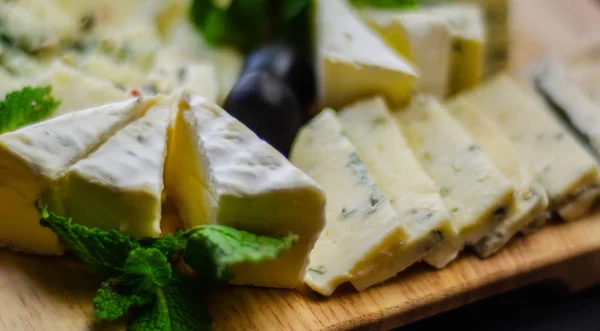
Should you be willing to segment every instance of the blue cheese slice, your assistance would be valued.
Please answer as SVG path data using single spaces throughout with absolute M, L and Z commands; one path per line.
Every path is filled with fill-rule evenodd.
M 130 123 L 107 141 L 95 152 L 78 162 L 67 172 L 69 187 L 66 202 L 67 214 L 80 224 L 105 230 L 117 230 L 126 235 L 138 238 L 159 236 L 161 232 L 161 208 L 163 192 L 163 170 L 167 151 L 168 131 L 173 106 L 178 104 L 168 101 L 157 104 L 150 108 L 144 116 Z
M 359 11 L 361 15 L 369 25 L 377 31 L 387 43 L 413 63 L 419 71 L 419 78 L 416 84 L 416 90 L 431 94 L 441 99 L 447 95 L 449 81 L 452 38 L 445 18 L 422 10 L 414 11 L 399 10 L 395 11 L 387 9 L 381 10 L 371 8 Z
M 463 95 L 471 103 L 481 112 L 491 119 L 495 124 L 511 141 L 521 156 L 531 164 L 540 182 L 546 189 L 550 202 L 550 208 L 558 213 L 564 220 L 576 220 L 588 211 L 598 192 L 598 167 L 594 159 L 552 112 L 532 87 L 517 80 L 506 74 L 501 74 Z
M 142 114 L 156 99 L 131 99 L 124 101 L 68 114 L 33 125 L 0 136 L 0 192 L 0 243 L 16 250 L 52 255 L 62 254 L 63 248 L 52 231 L 39 225 L 40 215 L 35 206 L 37 200 L 49 205 L 51 211 L 63 213 L 63 195 L 65 187 L 65 173 L 71 165 L 94 150 L 116 131 Z
M 185 95 L 177 116 L 173 140 L 167 164 L 166 179 L 167 194 L 175 203 L 186 229 L 202 224 L 221 224 L 259 234 L 270 235 L 298 234 L 299 239 L 292 249 L 275 260 L 257 264 L 242 264 L 231 267 L 236 276 L 233 282 L 237 284 L 292 288 L 301 285 L 304 280 L 310 252 L 324 226 L 324 212 L 325 196 L 320 188 L 311 178 L 294 166 L 282 155 L 220 107 L 204 98 Z
M 540 227 L 546 220 L 543 214 L 548 205 L 547 193 L 541 184 L 537 182 L 533 169 L 529 163 L 520 157 L 516 149 L 507 137 L 487 118 L 466 100 L 459 97 L 447 103 L 447 108 L 452 116 L 478 143 L 494 164 L 512 183 L 515 188 L 514 195 L 514 203 L 504 220 L 496 226 L 479 241 L 474 246 L 475 251 L 482 257 L 488 257 L 499 251 L 512 237 L 521 231 Z
M 354 278 L 351 282 L 359 290 L 363 290 L 369 285 L 387 280 L 416 262 L 420 261 L 423 257 L 440 246 L 443 240 L 454 240 L 456 233 L 450 221 L 450 217 L 441 199 L 437 186 L 419 164 L 388 109 L 384 101 L 380 96 L 356 102 L 342 109 L 339 116 L 343 124 L 345 131 L 373 177 L 411 235 L 403 246 L 398 246 L 396 251 L 392 252 L 387 260 L 364 276 Z
M 316 57 L 317 72 L 319 79 L 319 91 L 321 108 L 326 107 L 339 108 L 353 101 L 378 94 L 385 96 L 394 105 L 400 105 L 405 103 L 413 89 L 417 75 L 417 71 L 405 58 L 398 54 L 389 46 L 355 14 L 344 0 L 319 0 L 316 4 Z
M 421 165 L 438 186 L 445 206 L 450 213 L 453 224 L 458 234 L 458 240 L 426 257 L 426 261 L 436 267 L 441 268 L 453 260 L 465 245 L 474 245 L 503 220 L 513 202 L 514 187 L 508 178 L 496 167 L 477 142 L 451 116 L 438 100 L 428 95 L 422 95 L 414 98 L 409 108 L 396 112 L 396 118 Z
M 43 73 L 36 79 L 36 83 L 43 86 L 50 85 L 52 88 L 52 94 L 56 99 L 62 102 L 52 115 L 57 116 L 71 112 L 129 99 L 131 97 L 124 91 L 119 89 L 111 82 L 100 79 L 69 66 L 57 60 Z
M 345 134 L 341 123 L 332 108 L 326 108 L 301 129 L 293 146 L 291 154 L 291 161 L 315 180 L 323 189 L 327 197 L 326 210 L 326 225 L 310 255 L 310 263 L 306 277 L 307 286 L 324 295 L 331 295 L 340 284 L 357 279 L 356 287 L 363 288 L 374 285 L 382 279 L 383 268 L 389 264 L 391 255 L 399 252 L 399 246 L 403 246 L 410 237 L 410 233 L 370 173 L 352 144 Z

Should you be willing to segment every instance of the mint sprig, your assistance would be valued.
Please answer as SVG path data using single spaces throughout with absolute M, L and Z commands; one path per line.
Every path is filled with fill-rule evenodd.
M 212 320 L 205 301 L 209 290 L 215 290 L 206 285 L 219 285 L 231 280 L 235 275 L 229 270 L 231 266 L 240 263 L 257 263 L 276 258 L 289 249 L 297 241 L 297 236 L 269 237 L 256 235 L 220 225 L 206 225 L 156 238 L 145 238 L 137 241 L 116 231 L 106 231 L 75 224 L 71 218 L 62 217 L 48 211 L 47 207 L 35 203 L 42 216 L 40 224 L 52 230 L 59 238 L 61 242 L 93 272 L 105 277 L 93 300 L 95 317 L 99 320 L 114 320 L 123 316 L 129 316 L 128 330 L 172 331 L 177 330 L 211 330 Z M 179 252 L 183 254 L 185 262 L 198 273 L 199 279 L 194 279 L 177 271 L 168 260 Z
M 11 92 L 5 96 L 4 100 L 0 101 L 0 134 L 15 130 L 25 125 L 37 122 L 50 116 L 61 103 L 54 99 L 51 94 L 51 87 L 31 87 L 27 86 L 20 90 Z

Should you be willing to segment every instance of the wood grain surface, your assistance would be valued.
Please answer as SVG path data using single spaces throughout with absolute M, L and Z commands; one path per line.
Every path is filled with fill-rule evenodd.
M 386 330 L 454 308 L 514 288 L 540 281 L 575 290 L 600 282 L 600 212 L 596 212 L 585 219 L 569 224 L 553 223 L 535 234 L 517 239 L 495 256 L 482 261 L 468 252 L 445 269 L 437 271 L 422 265 L 414 266 L 394 279 L 359 294 L 348 286 L 343 287 L 330 298 L 320 298 L 306 289 L 296 291 L 245 287 L 232 287 L 211 297 L 211 307 L 216 330 Z M 92 300 L 99 281 L 72 258 L 45 258 L 0 250 L 0 330 L 20 331 L 57 330 L 71 331 L 101 329 L 123 329 L 121 321 L 110 325 L 96 325 L 91 314 Z M 511 69 L 517 70 L 545 52 L 564 52 L 588 37 L 600 34 L 600 4 L 595 0 L 514 0 L 510 2 L 511 52 Z

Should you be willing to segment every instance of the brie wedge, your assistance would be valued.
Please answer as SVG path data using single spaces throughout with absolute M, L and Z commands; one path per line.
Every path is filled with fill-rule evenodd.
M 305 174 L 294 166 L 271 146 L 259 138 L 249 129 L 215 104 L 201 97 L 185 97 L 177 117 L 174 136 L 167 164 L 166 178 L 167 194 L 175 202 L 186 229 L 202 224 L 221 224 L 263 235 L 278 235 L 297 234 L 300 238 L 291 250 L 276 260 L 257 264 L 241 264 L 232 267 L 235 276 L 234 283 L 278 287 L 295 287 L 303 283 L 308 262 L 308 256 L 324 226 L 324 212 L 325 196 L 317 184 Z
M 327 296 L 332 294 L 338 286 L 347 281 L 357 280 L 357 288 L 365 288 L 378 282 L 382 276 L 387 277 L 391 274 L 382 274 L 383 268 L 389 265 L 391 255 L 397 253 L 410 237 L 408 230 L 369 172 L 356 150 L 345 134 L 341 123 L 332 108 L 326 108 L 301 129 L 292 148 L 291 155 L 292 162 L 314 179 L 323 189 L 327 197 L 326 212 L 326 225 L 310 255 L 310 263 L 306 279 L 307 285 L 317 292 Z
M 501 74 L 463 95 L 472 104 L 477 107 L 478 111 L 486 115 L 511 141 L 521 156 L 531 164 L 540 182 L 546 189 L 550 203 L 550 208 L 558 213 L 564 220 L 575 220 L 587 213 L 598 192 L 598 166 L 593 158 L 552 112 L 532 87 L 519 81 L 506 74 Z
M 73 218 L 74 222 L 90 227 L 105 230 L 116 230 L 128 236 L 138 238 L 159 236 L 161 232 L 161 205 L 163 201 L 163 172 L 167 151 L 168 132 L 173 106 L 178 107 L 170 98 L 167 102 L 162 102 L 151 107 L 144 116 L 134 121 L 118 132 L 92 154 L 76 163 L 67 173 L 69 192 L 66 201 L 67 210 L 66 214 Z
M 520 157 L 516 149 L 507 137 L 488 119 L 464 99 L 459 97 L 447 103 L 447 107 L 453 117 L 478 143 L 494 164 L 512 183 L 515 188 L 514 195 L 514 205 L 510 208 L 506 218 L 482 238 L 474 247 L 475 251 L 482 257 L 488 257 L 495 253 L 507 243 L 517 233 L 527 228 L 533 223 L 535 227 L 539 227 L 546 220 L 544 217 L 538 218 L 548 206 L 548 198 L 543 186 L 536 181 L 533 169 L 529 163 Z
M 456 258 L 465 245 L 474 245 L 503 220 L 512 204 L 514 187 L 507 177 L 495 166 L 476 141 L 455 121 L 444 107 L 433 96 L 421 95 L 414 98 L 409 108 L 396 112 L 396 118 L 402 129 L 410 146 L 418 158 L 421 165 L 438 186 L 444 204 L 449 212 L 454 226 L 458 234 L 458 239 L 453 243 L 448 242 L 445 246 L 426 257 L 426 261 L 436 267 L 441 268 Z
M 376 32 L 372 31 L 359 17 L 344 0 L 318 0 L 316 4 L 316 61 L 319 84 L 320 108 L 329 107 L 338 108 L 358 99 L 380 94 L 387 98 L 392 105 L 398 106 L 406 103 L 415 83 L 417 72 L 409 62 L 379 38 Z
M 437 186 L 421 167 L 412 152 L 382 98 L 376 97 L 356 102 L 341 110 L 340 115 L 345 131 L 373 177 L 411 235 L 404 244 L 391 253 L 388 259 L 364 276 L 354 278 L 351 282 L 359 290 L 364 290 L 368 285 L 385 281 L 414 263 L 420 261 L 425 255 L 439 247 L 443 240 L 452 240 L 457 235 L 450 221 L 450 217 L 440 197 Z
M 133 99 L 68 114 L 17 130 L 0 136 L 0 242 L 16 250 L 52 255 L 63 253 L 63 247 L 59 244 L 58 239 L 50 229 L 43 228 L 39 223 L 41 216 L 35 206 L 36 201 L 40 200 L 44 204 L 48 204 L 51 211 L 64 215 L 63 201 L 65 186 L 65 173 L 71 165 L 94 150 L 115 132 L 142 114 L 155 99 L 141 99 Z

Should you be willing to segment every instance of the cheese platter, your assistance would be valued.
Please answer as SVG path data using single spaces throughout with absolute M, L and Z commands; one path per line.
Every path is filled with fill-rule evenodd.
M 284 15 L 289 21 L 269 22 L 289 44 L 261 48 L 259 39 L 271 37 L 266 28 L 234 20 L 245 10 L 257 17 L 266 13 L 235 0 L 226 5 L 187 0 L 117 2 L 61 0 L 55 4 L 30 0 L 0 4 L 0 181 L 0 330 L 37 330 L 128 329 L 135 330 L 388 330 L 515 288 L 542 281 L 575 291 L 600 282 L 600 225 L 596 208 L 600 192 L 600 172 L 594 122 L 600 112 L 597 79 L 600 5 L 594 0 L 562 1 L 401 1 L 393 8 L 357 0 L 296 1 L 307 5 Z M 310 31 L 312 52 L 299 48 Z

